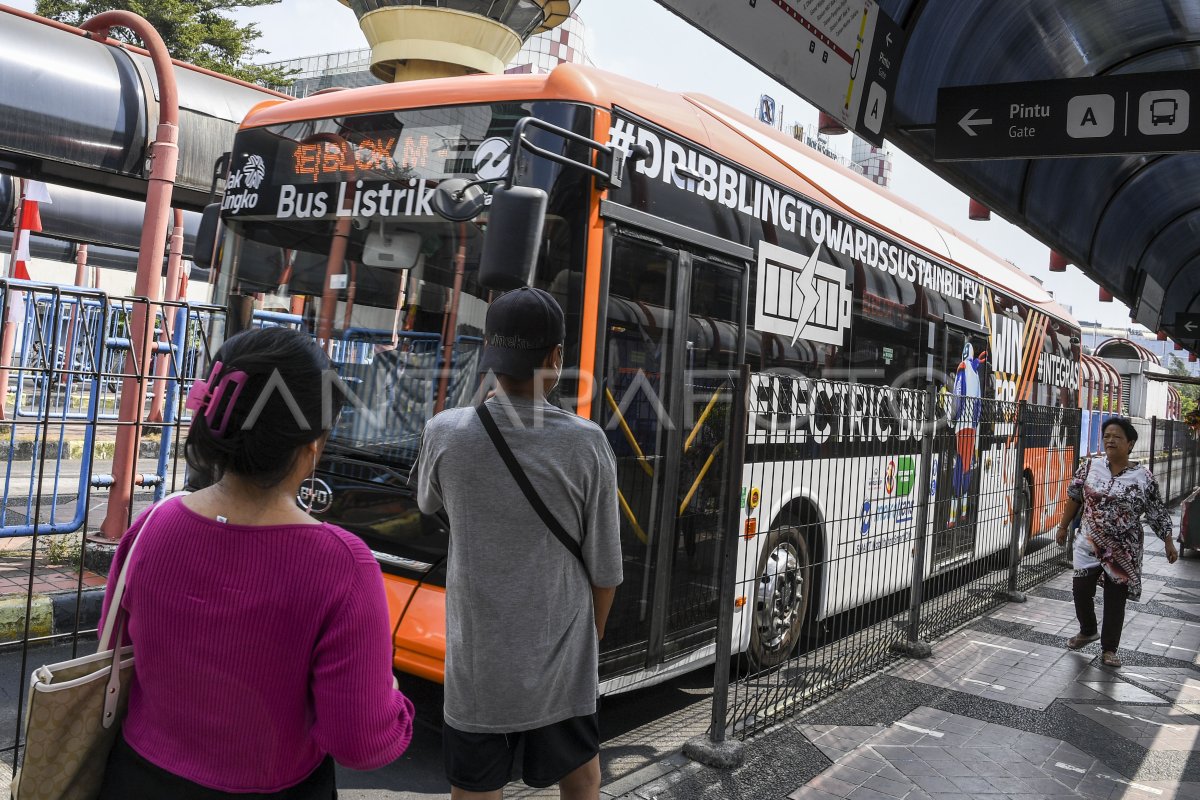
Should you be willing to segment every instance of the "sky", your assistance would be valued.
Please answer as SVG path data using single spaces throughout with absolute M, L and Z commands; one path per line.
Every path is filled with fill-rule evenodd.
M 761 93 L 774 97 L 784 124 L 798 123 L 813 131 L 818 113 L 802 99 L 652 0 L 582 0 L 577 11 L 588 30 L 589 51 L 597 66 L 672 91 L 698 91 L 752 114 Z M 1097 286 L 1072 265 L 1066 273 L 1048 273 L 1049 248 L 994 214 L 990 222 L 973 222 L 967 218 L 968 197 L 889 144 L 894 157 L 891 190 L 1042 281 L 1059 301 L 1071 306 L 1076 319 L 1120 327 L 1129 327 L 1130 310 L 1119 302 L 1099 303 Z M 336 0 L 284 0 L 276 5 L 233 12 L 238 21 L 255 23 L 263 34 L 257 45 L 264 51 L 254 61 L 265 62 L 367 47 L 353 12 Z M 852 138 L 848 135 L 829 139 L 833 148 L 848 156 Z M 17 7 L 33 11 L 34 0 L 9 0 Z

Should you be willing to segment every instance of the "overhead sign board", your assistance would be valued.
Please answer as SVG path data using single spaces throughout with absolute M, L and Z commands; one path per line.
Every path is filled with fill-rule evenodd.
M 772 127 L 776 126 L 776 104 L 774 99 L 768 95 L 764 94 L 760 96 L 758 110 L 756 116 L 758 120 Z
M 1200 151 L 1200 109 L 1194 108 L 1200 100 L 1200 71 L 1174 71 L 1058 80 L 940 88 L 938 92 L 935 159 L 941 161 L 1005 158 L 1030 158 Z
M 1183 338 L 1188 338 L 1193 339 L 1200 338 L 1200 313 L 1180 313 L 1175 315 L 1175 329 L 1177 334 Z
M 659 2 L 875 145 L 882 145 L 884 124 L 893 99 L 903 44 L 903 30 L 870 0 L 670 0 Z

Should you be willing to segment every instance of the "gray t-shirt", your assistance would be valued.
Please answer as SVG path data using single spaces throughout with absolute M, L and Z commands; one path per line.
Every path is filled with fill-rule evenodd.
M 547 528 L 520 491 L 471 406 L 443 411 L 427 423 L 418 465 L 418 502 L 425 514 L 446 508 L 451 530 L 447 572 L 446 627 L 445 720 L 450 726 L 465 732 L 516 732 L 595 712 L 598 689 L 598 648 L 589 582 L 580 563 Z M 615 588 L 622 579 L 615 458 L 600 426 L 544 402 L 493 398 L 487 402 L 497 426 L 549 510 L 580 543 L 592 585 Z

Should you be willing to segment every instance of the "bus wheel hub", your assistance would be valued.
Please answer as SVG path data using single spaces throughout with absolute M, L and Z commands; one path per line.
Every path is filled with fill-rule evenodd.
M 756 608 L 757 622 L 764 644 L 771 648 L 777 648 L 786 637 L 793 623 L 799 600 L 802 595 L 801 575 L 798 554 L 791 543 L 781 543 L 770 554 L 764 571 L 757 584 Z

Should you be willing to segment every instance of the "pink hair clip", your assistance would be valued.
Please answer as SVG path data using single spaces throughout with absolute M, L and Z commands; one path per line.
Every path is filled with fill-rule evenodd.
M 204 415 L 213 437 L 222 438 L 226 432 L 233 410 L 248 378 L 248 374 L 240 370 L 231 370 L 221 376 L 222 362 L 214 363 L 207 380 L 195 379 L 185 402 L 185 409 L 199 412 Z M 215 423 L 220 407 L 221 401 L 232 383 L 233 391 L 225 404 L 224 414 L 219 424 Z M 220 380 L 213 389 L 211 385 L 218 375 Z

